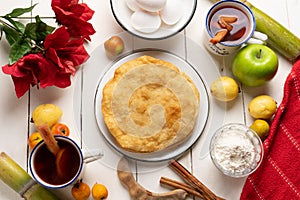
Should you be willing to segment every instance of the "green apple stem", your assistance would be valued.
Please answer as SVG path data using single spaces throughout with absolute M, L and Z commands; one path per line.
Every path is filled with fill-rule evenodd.
M 254 6 L 250 3 L 245 0 L 240 0 L 240 1 L 245 3 L 252 11 L 256 20 L 256 30 L 265 34 L 268 35 L 267 45 L 278 52 L 289 61 L 293 62 L 299 57 L 300 53 L 300 39 L 279 23 L 275 20 Z M 217 2 L 221 0 L 219 0 L 210 0 L 213 2 Z
M 257 58 L 260 59 L 262 54 L 262 49 L 260 49 L 258 55 L 257 53 Z
M 60 199 L 51 192 L 45 188 L 35 182 L 26 171 L 13 160 L 5 153 L 1 151 L 0 156 L 0 179 L 5 183 L 11 188 L 18 193 L 25 199 L 30 200 L 38 200 L 42 199 L 53 200 L 58 200 Z

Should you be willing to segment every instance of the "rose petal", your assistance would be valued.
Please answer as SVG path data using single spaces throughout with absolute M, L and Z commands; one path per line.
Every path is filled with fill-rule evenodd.
M 56 75 L 56 79 L 55 86 L 62 88 L 63 88 L 67 87 L 71 85 L 70 74 L 66 73 L 59 73 Z
M 67 6 L 71 4 L 71 5 L 74 4 L 78 4 L 79 0 L 52 0 L 51 6 L 68 7 Z
M 13 79 L 16 95 L 19 99 L 21 97 L 29 90 L 31 83 L 31 78 L 29 77 L 23 77 L 21 78 L 12 76 L 12 81 Z
M 95 33 L 93 26 L 89 23 L 87 21 L 91 19 L 94 13 L 94 11 L 88 7 L 85 3 L 78 4 L 78 1 L 68 1 L 64 2 L 56 0 L 57 1 L 52 2 L 52 8 L 55 13 L 56 17 L 60 24 L 65 25 L 71 36 L 76 37 L 82 37 L 87 39 L 90 40 L 89 36 Z
M 62 26 L 54 31 L 53 33 L 48 35 L 45 39 L 44 44 L 45 49 L 47 49 L 51 46 L 53 48 L 59 48 L 65 46 L 68 42 L 70 38 L 70 36 L 65 26 Z

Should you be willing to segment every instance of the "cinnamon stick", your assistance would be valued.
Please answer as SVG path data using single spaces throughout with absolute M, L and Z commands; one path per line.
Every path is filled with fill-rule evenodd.
M 225 37 L 227 35 L 228 31 L 227 29 L 223 29 L 219 31 L 218 31 L 213 38 L 210 39 L 210 42 L 214 44 L 221 42 Z
M 218 22 L 221 27 L 221 28 L 225 28 L 226 29 L 230 32 L 233 28 L 234 27 L 230 24 L 221 19 L 218 21 Z
M 221 42 L 230 31 L 232 31 L 233 27 L 231 24 L 236 22 L 238 18 L 234 16 L 221 16 L 218 21 L 218 23 L 222 29 L 218 31 L 215 35 L 210 41 L 211 43 L 215 44 Z
M 188 193 L 193 196 L 200 197 L 198 198 L 204 199 L 203 195 L 196 190 L 191 186 L 187 184 L 174 180 L 173 180 L 165 177 L 161 177 L 160 182 L 160 183 L 164 185 L 169 186 L 176 189 L 182 189 L 186 191 Z
M 239 19 L 237 17 L 233 16 L 220 16 L 220 20 L 227 23 L 233 23 L 237 21 Z
M 51 132 L 51 131 L 48 125 L 40 125 L 36 127 L 43 139 L 46 145 L 50 152 L 54 154 L 56 156 L 60 150 L 60 147 L 58 145 L 56 140 Z
M 215 195 L 215 194 L 193 175 L 183 166 L 178 162 L 176 160 L 172 160 L 170 163 L 170 167 L 176 171 L 183 179 L 185 181 L 191 185 L 191 186 L 197 190 L 203 195 L 203 199 L 208 200 L 220 200 L 224 199 Z

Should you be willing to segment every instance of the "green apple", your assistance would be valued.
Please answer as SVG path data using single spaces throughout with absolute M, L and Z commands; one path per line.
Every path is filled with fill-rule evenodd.
M 261 44 L 249 44 L 244 47 L 235 55 L 232 66 L 232 70 L 233 74 L 239 81 L 245 85 L 250 86 L 258 86 L 263 85 L 267 81 L 271 80 L 275 75 L 277 71 L 278 67 L 278 58 L 276 54 L 273 50 L 266 46 Z

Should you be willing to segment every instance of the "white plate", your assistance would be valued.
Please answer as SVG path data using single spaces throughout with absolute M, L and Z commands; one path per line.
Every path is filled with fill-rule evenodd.
M 164 39 L 172 36 L 180 32 L 181 31 L 188 25 L 192 18 L 195 12 L 197 3 L 197 0 L 181 0 L 184 2 L 181 10 L 182 10 L 183 14 L 180 20 L 176 24 L 172 25 L 167 25 L 162 23 L 161 27 L 156 31 L 152 33 L 143 33 L 138 31 L 132 27 L 131 23 L 131 19 L 132 11 L 128 8 L 126 3 L 125 0 L 112 0 L 110 2 L 111 4 L 111 8 L 114 16 L 116 20 L 123 29 L 136 36 L 145 39 L 155 40 L 160 39 Z
M 119 60 L 113 63 L 100 79 L 96 92 L 95 99 L 95 112 L 96 120 L 100 130 L 104 137 L 113 148 L 122 154 L 128 157 L 136 160 L 145 161 L 162 161 L 170 159 L 182 154 L 187 150 L 195 143 L 202 133 L 205 127 L 208 118 L 209 110 L 209 101 L 206 87 L 205 86 L 203 80 L 198 72 L 187 62 L 181 58 L 169 52 L 161 50 L 140 49 L 140 50 L 131 54 L 127 55 Z M 200 94 L 200 102 L 199 115 L 197 120 L 193 131 L 189 138 L 183 142 L 178 145 L 174 145 L 162 150 L 156 152 L 148 153 L 138 153 L 127 151 L 120 147 L 112 135 L 107 128 L 104 121 L 101 109 L 102 91 L 105 85 L 114 75 L 115 70 L 121 65 L 127 61 L 135 59 L 143 55 L 147 55 L 173 63 L 177 67 L 191 78 L 195 84 Z
M 219 127 L 223 125 L 226 104 L 215 101 L 207 91 L 210 85 L 215 79 L 220 77 L 219 69 L 216 63 L 212 60 L 210 55 L 197 43 L 180 33 L 173 37 L 164 40 L 156 41 L 146 40 L 134 37 L 127 32 L 123 32 L 117 35 L 123 39 L 125 46 L 124 53 L 112 61 L 106 57 L 103 43 L 100 45 L 91 53 L 90 58 L 79 70 L 76 76 L 76 82 L 73 101 L 74 107 L 74 118 L 77 130 L 82 138 L 82 146 L 86 149 L 103 149 L 104 156 L 98 161 L 113 168 L 118 164 L 116 163 L 123 154 L 118 151 L 112 144 L 116 147 L 115 141 L 105 137 L 107 133 L 101 131 L 103 124 L 97 122 L 97 118 L 102 118 L 99 116 L 102 112 L 97 112 L 97 117 L 94 112 L 101 108 L 95 106 L 95 100 L 99 101 L 101 97 L 99 93 L 102 86 L 101 80 L 105 78 L 107 80 L 112 74 L 113 70 L 117 65 L 116 63 L 124 62 L 129 59 L 134 58 L 139 54 L 147 52 L 156 57 L 168 60 L 175 63 L 184 63 L 182 68 L 195 80 L 198 88 L 202 94 L 202 104 L 208 105 L 208 119 L 203 131 L 194 134 L 184 145 L 172 152 L 159 152 L 149 155 L 136 155 L 131 153 L 125 152 L 129 156 L 144 160 L 157 161 L 169 158 L 181 156 L 185 151 L 190 150 L 201 159 L 206 158 L 209 154 L 209 145 L 210 139 L 213 134 Z M 195 130 L 202 130 L 204 121 L 207 116 L 206 112 L 204 118 L 202 115 L 203 105 L 200 105 L 199 121 Z M 166 165 L 168 161 L 151 162 L 151 170 L 155 164 Z M 193 140 L 197 140 L 196 144 L 192 145 Z

